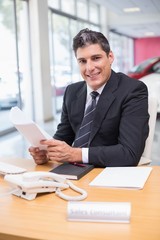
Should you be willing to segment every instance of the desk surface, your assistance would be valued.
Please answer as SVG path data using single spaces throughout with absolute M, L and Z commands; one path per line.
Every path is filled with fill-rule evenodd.
M 94 169 L 89 173 L 78 181 L 74 181 L 76 185 L 87 190 L 88 196 L 85 201 L 114 202 L 131 202 L 131 223 L 99 223 L 77 222 L 71 222 L 67 221 L 67 202 L 59 198 L 53 193 L 42 194 L 32 201 L 25 200 L 12 195 L 5 196 L 0 198 L 0 240 L 4 239 L 11 240 L 28 239 L 53 240 L 78 240 L 82 239 L 89 240 L 111 240 L 109 239 L 130 240 L 140 239 L 148 240 L 152 239 L 156 240 L 160 240 L 160 166 L 155 166 L 152 171 L 145 185 L 143 190 L 133 190 L 100 188 L 90 187 L 89 184 L 96 175 L 102 171 L 102 169 Z M 32 160 L 22 159 L 0 159 L 0 161 L 4 161 L 27 168 L 29 170 L 41 170 L 48 171 L 54 166 L 51 162 L 44 166 L 36 166 Z M 3 180 L 3 176 L 0 176 L 0 190 L 7 184 Z M 65 190 L 66 194 L 71 194 L 70 190 Z

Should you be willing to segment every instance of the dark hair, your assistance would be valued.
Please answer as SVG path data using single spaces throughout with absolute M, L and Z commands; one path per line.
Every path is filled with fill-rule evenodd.
M 73 48 L 75 55 L 78 48 L 82 48 L 88 45 L 93 44 L 99 44 L 101 46 L 102 50 L 106 52 L 107 56 L 109 54 L 110 50 L 110 46 L 108 41 L 106 37 L 100 32 L 89 30 L 87 27 L 86 29 L 82 29 L 73 39 Z

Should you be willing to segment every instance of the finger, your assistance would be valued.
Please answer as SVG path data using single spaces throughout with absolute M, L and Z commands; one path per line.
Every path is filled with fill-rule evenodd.
M 43 145 L 48 145 L 55 146 L 60 145 L 64 142 L 62 141 L 53 139 L 50 139 L 46 140 L 42 140 L 39 142 Z
M 33 151 L 35 152 L 30 152 L 30 155 L 35 159 L 33 160 L 46 159 L 47 158 L 46 153 L 46 151 L 44 150 L 40 150 L 37 152 Z
M 34 160 L 36 163 L 37 164 L 43 164 L 47 162 L 48 161 L 46 151 L 40 151 L 36 154 L 33 154 L 32 156 Z
M 48 162 L 48 159 L 41 159 L 37 158 L 39 159 L 34 159 L 36 164 L 39 165 L 40 165 L 44 164 Z
M 40 151 L 41 150 L 37 147 L 29 147 L 28 151 L 31 153 L 35 153 Z

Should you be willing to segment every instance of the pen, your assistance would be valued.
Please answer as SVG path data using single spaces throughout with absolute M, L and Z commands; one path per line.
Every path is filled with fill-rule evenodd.
M 70 164 L 80 167 L 85 167 L 85 164 L 78 163 L 74 162 L 70 162 Z

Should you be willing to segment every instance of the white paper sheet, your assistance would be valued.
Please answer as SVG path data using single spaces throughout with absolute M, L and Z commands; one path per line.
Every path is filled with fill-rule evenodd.
M 125 188 L 138 189 L 142 189 L 150 174 L 152 169 L 151 167 L 107 167 L 88 185 L 93 186 L 103 187 L 120 188 Z
M 40 144 L 40 140 L 47 139 L 51 139 L 52 137 L 46 132 L 42 129 L 34 122 L 26 116 L 25 115 L 18 107 L 12 107 L 10 111 L 10 120 L 18 131 L 29 141 L 31 145 L 35 147 L 39 147 L 41 149 L 46 149 L 46 146 L 44 146 Z

